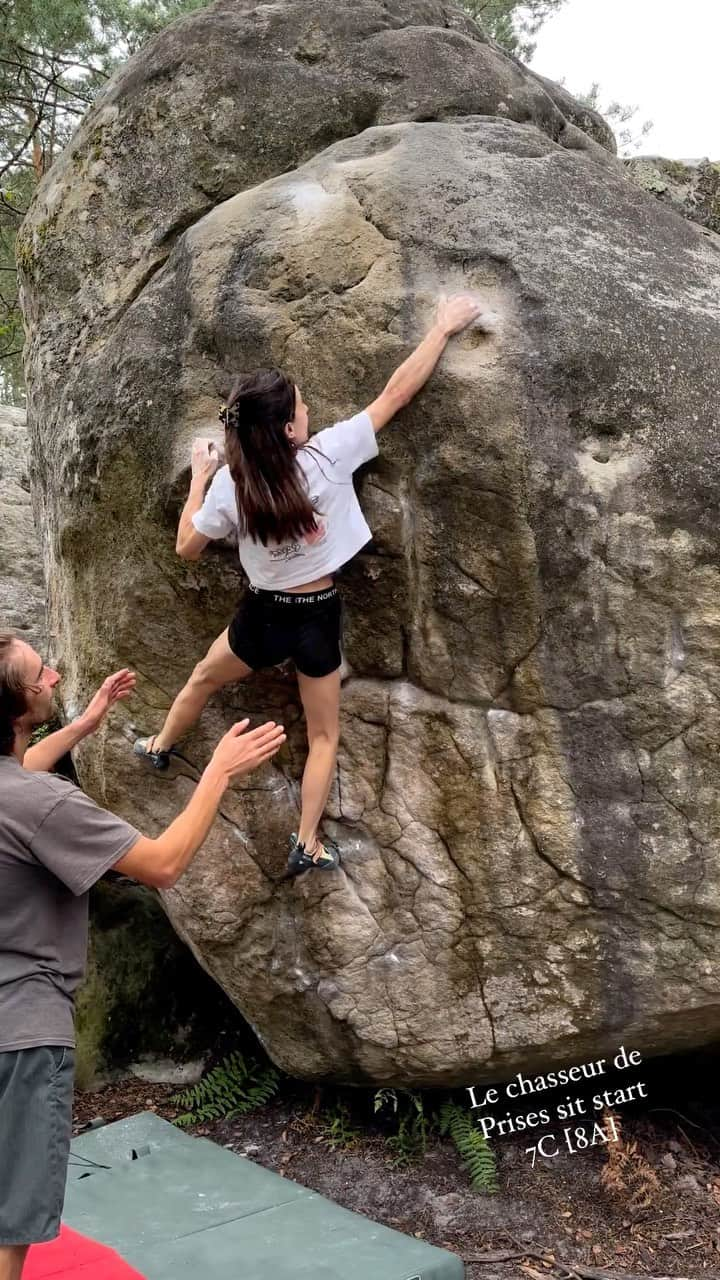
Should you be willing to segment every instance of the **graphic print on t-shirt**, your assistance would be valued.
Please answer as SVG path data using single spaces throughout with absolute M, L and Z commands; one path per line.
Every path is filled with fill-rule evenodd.
M 304 534 L 301 541 L 286 542 L 275 548 L 268 548 L 270 558 L 273 563 L 287 563 L 297 558 L 301 558 L 305 555 L 304 546 L 313 547 L 323 542 L 327 536 L 327 525 L 325 521 L 317 520 L 317 528 Z M 318 500 L 318 496 L 313 496 L 310 501 L 315 509 Z
M 303 547 L 298 541 L 286 543 L 276 548 L 267 547 L 270 560 L 274 563 L 287 563 L 304 555 Z

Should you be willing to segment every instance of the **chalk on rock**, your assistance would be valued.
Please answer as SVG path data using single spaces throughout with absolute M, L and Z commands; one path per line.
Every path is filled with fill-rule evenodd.
M 499 317 L 497 313 L 489 309 L 484 309 L 472 323 L 472 327 L 481 331 L 489 333 L 495 332 L 499 326 Z

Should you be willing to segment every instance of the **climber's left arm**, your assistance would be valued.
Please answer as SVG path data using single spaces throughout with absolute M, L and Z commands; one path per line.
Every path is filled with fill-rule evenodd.
M 106 678 L 84 712 L 69 724 L 42 739 L 26 750 L 23 759 L 23 767 L 32 771 L 51 771 L 57 763 L 83 739 L 96 731 L 114 703 L 127 697 L 135 689 L 136 677 L 129 669 L 123 669 Z
M 205 438 L 199 438 L 193 441 L 191 456 L 191 480 L 190 491 L 180 517 L 176 541 L 176 553 L 183 559 L 193 561 L 199 559 L 207 545 L 213 537 L 223 536 L 223 530 L 214 533 L 217 516 L 216 512 L 211 513 L 211 522 L 206 531 L 198 529 L 195 519 L 206 504 L 205 491 L 209 481 L 215 476 L 219 463 L 217 451 L 210 440 Z M 207 498 L 209 499 L 215 488 L 212 484 Z
M 394 373 L 381 394 L 367 409 L 376 432 L 386 425 L 398 411 L 408 404 L 427 381 L 435 368 L 451 336 L 463 330 L 476 320 L 483 310 L 482 304 L 472 295 L 459 295 L 449 299 L 441 298 L 438 305 L 435 323 L 420 344 Z

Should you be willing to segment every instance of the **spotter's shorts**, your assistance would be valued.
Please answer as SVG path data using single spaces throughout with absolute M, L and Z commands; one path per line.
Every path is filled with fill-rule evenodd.
M 254 670 L 279 664 L 291 658 L 300 674 L 317 678 L 333 673 L 341 664 L 341 637 L 342 607 L 341 598 L 336 587 L 308 593 L 276 592 L 250 586 L 229 626 L 229 645 L 234 654 Z
M 59 1234 L 71 1137 L 74 1060 L 74 1050 L 61 1046 L 42 1046 L 0 1052 L 0 1246 L 23 1245 L 48 1242 Z

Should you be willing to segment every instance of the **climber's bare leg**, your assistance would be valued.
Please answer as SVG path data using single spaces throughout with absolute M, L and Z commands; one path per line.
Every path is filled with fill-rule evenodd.
M 148 751 L 168 751 L 197 721 L 211 696 L 226 685 L 243 680 L 251 673 L 251 669 L 231 651 L 228 641 L 228 628 L 213 643 L 204 658 L 197 664 L 185 686 L 175 698 L 160 732 L 148 741 Z
M 301 787 L 301 816 L 298 839 L 311 854 L 320 856 L 323 847 L 317 844 L 317 829 L 325 808 L 335 768 L 339 738 L 340 668 L 324 677 L 310 677 L 298 672 L 298 684 L 306 719 L 309 750 Z

